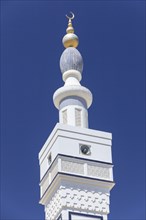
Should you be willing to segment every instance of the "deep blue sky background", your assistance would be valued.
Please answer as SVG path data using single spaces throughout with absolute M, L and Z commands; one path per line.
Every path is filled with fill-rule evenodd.
M 145 17 L 145 1 L 120 1 L 1 1 L 1 8 L 1 220 L 44 220 L 43 206 L 39 205 L 39 170 L 38 153 L 58 120 L 58 113 L 53 104 L 52 97 L 55 90 L 63 84 L 59 67 L 59 59 L 64 49 L 61 41 L 67 26 L 67 20 L 65 16 L 69 11 L 73 11 L 76 17 L 73 22 L 75 32 L 79 37 L 80 43 L 78 48 L 84 58 L 84 67 L 82 84 L 92 91 L 94 98 L 93 104 L 89 110 L 89 118 L 90 128 L 100 130 L 113 132 L 113 155 L 115 187 L 111 193 L 111 220 L 145 220 L 145 214 L 145 122 L 144 118 L 145 110 Z

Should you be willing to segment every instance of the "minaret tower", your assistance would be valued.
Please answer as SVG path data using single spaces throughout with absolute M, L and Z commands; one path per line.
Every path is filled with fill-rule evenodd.
M 110 133 L 94 130 L 88 128 L 88 109 L 92 103 L 92 94 L 90 90 L 80 84 L 83 68 L 83 60 L 81 54 L 76 48 L 79 42 L 78 38 L 74 33 L 74 29 L 72 25 L 72 21 L 74 17 L 73 12 L 71 17 L 67 16 L 68 20 L 68 26 L 66 30 L 67 34 L 64 36 L 62 41 L 65 49 L 60 58 L 60 67 L 64 84 L 64 86 L 58 89 L 54 94 L 53 99 L 55 107 L 59 110 L 59 120 L 46 142 L 39 153 L 40 173 L 40 204 L 44 205 L 45 209 L 45 220 L 91 220 L 95 219 L 100 220 L 108 220 L 110 191 L 114 187 L 113 176 L 113 168 L 111 150 L 112 133 Z

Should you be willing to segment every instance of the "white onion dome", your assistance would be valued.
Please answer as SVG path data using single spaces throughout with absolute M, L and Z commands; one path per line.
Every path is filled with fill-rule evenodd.
M 66 48 L 62 54 L 60 60 L 60 67 L 62 74 L 67 71 L 72 69 L 75 70 L 79 71 L 81 74 L 83 70 L 83 61 L 82 57 L 80 53 L 77 49 L 73 47 L 68 47 L 70 48 Z

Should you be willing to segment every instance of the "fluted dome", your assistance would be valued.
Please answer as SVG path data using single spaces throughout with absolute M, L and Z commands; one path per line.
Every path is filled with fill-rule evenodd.
M 60 61 L 60 68 L 62 73 L 63 73 L 69 70 L 73 69 L 79 71 L 81 74 L 83 70 L 83 60 L 81 55 L 77 49 L 73 47 L 69 47 L 65 49 L 61 56 Z

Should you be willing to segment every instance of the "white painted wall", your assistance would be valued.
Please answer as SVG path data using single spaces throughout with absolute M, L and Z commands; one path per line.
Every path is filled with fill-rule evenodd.
M 84 158 L 91 160 L 96 160 L 104 162 L 112 163 L 111 146 L 111 135 L 110 133 L 102 132 L 101 133 L 97 131 L 89 129 L 81 128 L 74 127 L 66 125 L 58 124 L 58 125 L 53 132 L 52 138 L 44 146 L 41 151 L 39 155 L 40 159 L 40 178 L 42 178 L 49 167 L 50 166 L 48 162 L 48 157 L 51 153 L 52 161 L 53 161 L 58 154 L 70 155 L 72 156 Z M 89 145 L 91 150 L 91 154 L 89 155 L 83 155 L 80 151 L 80 145 L 84 145 L 82 144 Z

